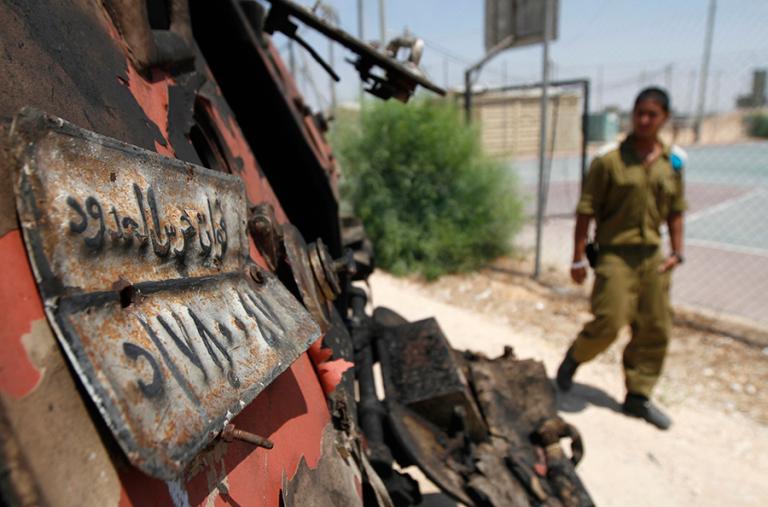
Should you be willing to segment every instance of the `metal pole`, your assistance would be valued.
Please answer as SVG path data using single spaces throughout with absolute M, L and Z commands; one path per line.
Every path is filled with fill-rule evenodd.
M 700 77 L 700 81 L 699 98 L 697 112 L 694 129 L 694 141 L 698 143 L 701 137 L 701 129 L 704 113 L 706 98 L 706 92 L 708 77 L 714 27 L 716 8 L 716 0 L 710 0 L 704 46 L 703 58 Z
M 671 64 L 666 65 L 664 70 L 665 80 L 665 86 L 669 94 L 672 94 L 672 84 L 673 68 L 673 64 L 669 63 Z
M 329 79 L 330 92 L 331 108 L 331 114 L 335 115 L 337 107 L 336 85 L 336 81 L 331 77 Z M 334 53 L 334 42 L 329 38 L 329 44 L 328 48 L 329 54 L 329 63 L 331 67 L 334 67 L 335 62 Z
M 464 103 L 466 124 L 468 125 L 471 124 L 472 96 L 471 85 L 471 75 L 474 69 L 470 68 L 465 71 L 464 76 L 464 82 L 465 86 L 464 91 Z
M 289 68 L 294 80 L 298 81 L 298 77 L 296 73 L 296 69 L 295 54 L 294 43 L 292 39 L 289 43 Z
M 712 104 L 711 109 L 715 111 L 715 113 L 719 113 L 719 97 L 720 93 L 721 81 L 723 76 L 723 72 L 724 71 L 720 70 L 715 73 L 715 82 L 712 96 L 713 96 Z
M 550 17 L 552 13 L 552 5 L 551 0 L 545 0 L 544 5 L 544 29 L 542 75 L 541 113 L 540 120 L 539 165 L 538 198 L 537 203 L 536 236 L 536 251 L 535 256 L 534 279 L 539 279 L 541 268 L 542 226 L 544 210 L 544 191 L 545 151 L 547 132 L 547 115 L 548 95 L 549 73 L 549 40 L 551 36 L 551 24 Z
M 363 9 L 363 0 L 357 0 L 358 28 L 358 37 L 360 41 L 364 41 L 364 32 Z M 360 106 L 362 106 L 363 100 L 364 90 L 363 83 L 361 80 L 359 83 L 359 100 Z
M 321 18 L 325 20 L 329 24 L 333 26 L 338 26 L 339 22 L 338 14 L 333 7 L 328 4 L 318 0 L 313 10 L 319 10 Z M 337 106 L 336 83 L 333 77 L 329 76 L 329 86 L 330 108 L 329 115 L 334 117 Z M 335 67 L 334 41 L 329 38 L 328 41 L 328 61 L 331 68 Z
M 604 68 L 601 64 L 598 68 L 597 86 L 598 90 L 597 95 L 598 111 L 602 112 L 604 106 L 603 97 L 603 88 Z
M 502 151 L 505 157 L 509 155 L 507 151 L 508 145 L 508 98 L 504 92 L 502 92 L 502 101 L 503 99 L 502 112 L 503 116 L 502 127 L 503 136 Z M 502 70 L 502 87 L 507 86 L 507 62 L 504 60 Z
M 689 88 L 687 110 L 688 113 L 692 118 L 694 114 L 694 108 L 696 76 L 696 70 L 692 69 L 689 74 Z
M 379 0 L 379 12 L 380 34 L 380 42 L 382 51 L 386 46 L 386 37 L 385 0 Z
M 718 70 L 715 74 L 715 79 L 711 109 L 715 114 L 712 120 L 712 129 L 714 132 L 718 132 L 719 121 L 720 117 L 719 108 L 719 100 L 721 81 L 722 76 L 723 72 Z
M 499 53 L 508 48 L 513 41 L 513 37 L 511 35 L 500 42 L 490 50 L 486 54 L 482 59 L 465 70 L 465 88 L 464 92 L 465 96 L 465 113 L 467 125 L 471 123 L 471 106 L 472 94 L 471 90 L 472 84 L 472 75 L 475 71 L 479 73 L 483 65 L 484 65 Z
M 590 82 L 586 79 L 582 84 L 584 101 L 583 105 L 582 126 L 581 166 L 581 188 L 583 188 L 587 173 L 587 155 L 588 139 L 589 117 L 589 110 L 590 104 L 589 100 L 590 90 Z

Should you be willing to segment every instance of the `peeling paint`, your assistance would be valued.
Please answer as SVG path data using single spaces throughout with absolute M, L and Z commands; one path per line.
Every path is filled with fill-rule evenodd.
M 160 70 L 152 70 L 152 81 L 145 80 L 126 59 L 127 79 L 118 78 L 119 82 L 128 88 L 147 117 L 155 124 L 163 138 L 163 142 L 155 141 L 155 148 L 157 152 L 163 155 L 175 158 L 176 154 L 169 140 L 168 125 L 169 88 L 174 82 L 172 78 Z
M 241 130 L 232 116 L 228 116 L 225 121 L 217 108 L 212 106 L 209 101 L 205 101 L 205 110 L 216 126 L 224 141 L 234 157 L 242 161 L 243 165 L 241 171 L 236 171 L 243 179 L 246 185 L 246 190 L 249 201 L 255 203 L 268 202 L 273 205 L 278 223 L 283 224 L 288 222 L 288 218 L 278 200 L 266 178 L 263 174 Z
M 40 382 L 41 374 L 33 363 L 23 343 L 23 337 L 32 331 L 32 323 L 45 318 L 43 308 L 31 270 L 27 260 L 27 256 L 19 230 L 14 230 L 0 238 L 0 262 L 6 275 L 0 287 L 0 308 L 12 310 L 5 312 L 0 330 L 0 392 L 18 399 L 30 393 Z
M 337 360 L 325 362 L 317 367 L 321 384 L 326 395 L 332 393 L 336 388 L 342 379 L 343 373 L 352 368 L 354 364 L 343 359 L 337 359 Z
M 40 376 L 40 381 L 45 375 L 45 358 L 55 347 L 55 342 L 52 338 L 52 333 L 47 320 L 43 318 L 38 320 L 32 321 L 30 325 L 30 332 L 25 334 L 21 337 L 21 341 L 28 357 L 33 365 L 38 369 Z
M 10 231 L 16 229 L 18 225 L 15 202 L 14 185 L 11 183 L 16 180 L 11 165 L 6 158 L 6 151 L 0 146 L 0 181 L 8 182 L 0 188 L 0 237 L 4 236 Z M 0 124 L 0 136 L 7 137 L 7 130 L 5 125 Z
M 304 100 L 299 90 L 294 76 L 289 72 L 274 43 L 270 42 L 268 50 L 272 64 L 278 69 L 278 73 L 282 78 L 285 87 L 284 92 L 290 98 L 291 108 L 300 119 L 300 123 L 307 143 L 313 151 L 319 163 L 325 170 L 327 174 L 335 178 L 335 165 L 331 157 L 331 151 L 330 146 L 325 140 L 321 133 L 318 131 L 313 119 L 302 111 L 298 110 L 295 105 L 296 99 Z
M 255 449 L 242 441 L 218 449 L 212 468 L 190 479 L 165 482 L 148 477 L 129 465 L 116 449 L 98 440 L 85 459 L 78 459 L 84 468 L 72 467 L 73 482 L 87 483 L 93 488 L 104 475 L 114 476 L 111 484 L 114 498 L 75 495 L 67 498 L 84 498 L 102 505 L 116 505 L 119 492 L 119 505 L 251 505 L 278 506 L 281 477 L 294 478 L 301 462 L 316 470 L 323 453 L 321 446 L 323 432 L 330 428 L 330 417 L 323 392 L 332 392 L 341 374 L 352 365 L 344 360 L 332 361 L 318 342 L 322 358 L 314 368 L 308 356 L 304 354 L 234 420 L 238 426 L 270 438 L 275 442 L 274 450 Z M 56 344 L 53 349 L 62 366 L 55 368 L 39 361 L 44 349 L 37 336 L 48 331 L 43 308 L 18 230 L 0 236 L 0 260 L 7 275 L 0 289 L 0 303 L 14 310 L 6 315 L 0 328 L 0 393 L 27 403 L 45 393 L 47 384 L 70 373 Z M 84 65 L 98 66 L 105 77 L 89 89 L 98 98 L 105 88 L 119 97 L 119 101 L 104 101 L 103 113 L 120 135 L 113 136 L 147 148 L 153 146 L 161 155 L 184 157 L 184 149 L 177 137 L 179 124 L 172 115 L 175 109 L 174 91 L 182 88 L 168 75 L 159 71 L 147 79 L 138 73 L 125 57 L 125 71 L 121 65 L 124 52 L 107 69 L 99 59 L 86 59 Z M 279 223 L 287 223 L 287 217 L 232 115 L 227 115 L 227 106 L 217 86 L 211 114 L 227 147 L 235 158 L 243 162 L 238 173 L 245 181 L 249 199 L 253 202 L 273 203 Z M 76 431 L 69 436 L 53 435 L 61 441 L 29 446 L 45 461 L 62 449 L 70 456 L 79 456 L 62 443 L 84 446 L 84 439 Z M 103 2 L 78 2 L 73 7 L 98 11 L 110 36 L 125 49 L 123 40 L 104 11 Z M 98 131 L 108 134 L 111 124 L 86 118 L 96 110 L 77 104 L 87 120 L 79 120 L 84 125 L 99 125 Z M 86 413 L 82 421 L 72 425 L 76 430 L 100 422 Z M 264 261 L 249 238 L 250 255 L 264 267 Z M 101 464 L 105 463 L 97 473 L 83 466 L 86 462 Z M 73 390 L 64 400 L 79 400 L 82 393 Z M 67 90 L 51 86 L 51 96 Z M 68 50 L 64 40 L 57 51 Z M 140 132 L 135 139 L 125 133 Z M 13 223 L 16 227 L 14 202 Z
M 231 504 L 272 506 L 278 507 L 281 485 L 284 474 L 289 482 L 294 477 L 303 458 L 310 469 L 316 469 L 321 458 L 323 432 L 331 420 L 320 384 L 308 356 L 304 354 L 285 372 L 252 402 L 234 421 L 237 426 L 268 438 L 275 443 L 272 450 L 256 449 L 245 443 L 232 443 L 226 458 Z
M 40 503 L 48 505 L 60 504 L 62 499 L 69 501 L 85 498 L 93 505 L 117 505 L 120 493 L 120 483 L 108 453 L 84 402 L 64 357 L 46 320 L 42 319 L 31 322 L 31 330 L 21 340 L 29 352 L 31 360 L 43 373 L 39 382 L 29 394 L 18 400 L 2 397 L 4 417 L 10 426 L 2 430 L 13 436 L 25 458 L 25 466 L 30 472 L 40 492 Z
M 322 347 L 323 338 L 321 338 L 310 346 L 308 352 L 315 366 L 321 384 L 324 392 L 327 395 L 333 392 L 341 381 L 344 373 L 355 365 L 354 364 L 342 358 L 329 361 L 333 353 L 331 349 Z
M 174 84 L 174 80 L 167 74 L 160 70 L 152 70 L 151 81 L 144 79 L 134 67 L 126 55 L 125 60 L 126 76 L 117 76 L 118 82 L 127 87 L 147 117 L 158 129 L 162 137 L 162 141 L 155 140 L 154 144 L 156 152 L 169 157 L 177 158 L 169 139 L 168 126 L 169 88 Z M 123 38 L 104 8 L 100 9 L 102 21 L 107 32 L 123 49 L 124 54 L 129 51 Z
M 300 464 L 297 473 L 291 480 L 284 480 L 282 492 L 285 506 L 325 507 L 330 506 L 362 506 L 363 472 L 360 465 L 366 462 L 365 457 L 357 454 L 358 450 L 348 445 L 352 442 L 341 443 L 336 432 L 332 426 L 327 426 L 322 437 L 323 445 L 323 454 L 319 466 L 311 471 L 303 460 Z M 380 507 L 391 507 L 391 504 L 383 502 L 373 502 L 369 505 L 376 505 Z M 343 456 L 356 456 L 348 460 Z M 344 449 L 345 455 L 339 452 L 340 448 Z

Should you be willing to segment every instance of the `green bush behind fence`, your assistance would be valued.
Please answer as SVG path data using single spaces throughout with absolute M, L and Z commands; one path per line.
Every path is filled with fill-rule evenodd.
M 331 139 L 341 164 L 343 197 L 362 220 L 374 244 L 378 265 L 396 274 L 419 273 L 430 280 L 446 273 L 471 270 L 509 251 L 513 236 L 522 223 L 522 208 L 515 181 L 511 172 L 482 152 L 477 132 L 466 127 L 454 105 L 446 102 L 420 99 L 406 106 L 394 101 L 366 104 L 359 118 L 342 121 L 335 127 Z

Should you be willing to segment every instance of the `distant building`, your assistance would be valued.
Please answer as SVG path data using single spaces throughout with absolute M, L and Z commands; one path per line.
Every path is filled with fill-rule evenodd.
M 540 113 L 541 91 L 537 90 L 476 93 L 473 97 L 473 123 L 480 128 L 482 144 L 489 154 L 503 158 L 525 155 L 532 155 L 538 152 L 540 132 Z M 548 108 L 548 121 L 550 126 L 547 149 L 554 138 L 555 152 L 578 152 L 581 148 L 581 128 L 583 100 L 580 92 L 568 90 L 551 90 Z M 555 129 L 551 128 L 554 119 Z
M 603 111 L 605 112 L 590 114 L 588 118 L 588 142 L 602 142 L 613 141 L 618 137 L 620 130 L 620 116 L 618 112 L 614 111 Z
M 753 71 L 752 90 L 750 94 L 738 97 L 736 104 L 738 108 L 750 108 L 765 107 L 768 103 L 768 98 L 766 94 L 766 89 L 768 81 L 768 70 L 763 69 Z

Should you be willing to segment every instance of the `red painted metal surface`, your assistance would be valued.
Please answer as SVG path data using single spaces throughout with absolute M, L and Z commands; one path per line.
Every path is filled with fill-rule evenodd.
M 320 339 L 253 400 L 232 422 L 239 428 L 270 439 L 275 446 L 268 450 L 239 441 L 219 441 L 200 454 L 199 462 L 177 481 L 165 482 L 148 476 L 130 465 L 110 447 L 103 448 L 113 469 L 104 471 L 118 479 L 117 488 L 107 505 L 211 505 L 242 505 L 279 506 L 281 488 L 294 477 L 303 462 L 310 470 L 316 469 L 323 455 L 322 439 L 331 422 L 326 395 L 334 390 L 351 363 L 341 360 L 329 360 L 328 349 L 322 348 Z M 75 121 L 81 126 L 115 136 L 167 156 L 182 158 L 191 151 L 189 139 L 174 133 L 173 128 L 182 128 L 172 116 L 174 94 L 184 85 L 165 71 L 153 70 L 148 77 L 136 71 L 126 54 L 122 37 L 99 2 L 76 0 L 64 19 L 51 13 L 65 29 L 84 30 L 79 23 L 87 21 L 92 44 L 99 56 L 108 55 L 108 62 L 94 61 L 88 65 L 101 67 L 103 82 L 94 83 L 91 90 L 80 89 L 73 73 L 66 85 L 80 93 L 70 93 L 74 101 L 95 98 L 94 104 L 108 104 L 97 113 L 105 116 L 86 121 L 91 106 L 73 107 L 74 115 L 66 114 L 66 103 L 57 96 L 55 103 L 33 98 L 36 106 Z M 4 274 L 0 290 L 0 307 L 14 309 L 4 314 L 0 328 L 0 394 L 7 403 L 34 400 L 39 384 L 50 372 L 38 369 L 25 346 L 24 336 L 31 331 L 32 323 L 46 317 L 19 230 L 13 230 L 0 237 L 0 261 Z M 230 158 L 240 162 L 229 169 L 245 181 L 247 200 L 253 204 L 265 202 L 272 204 L 279 223 L 288 223 L 287 216 L 258 163 L 245 137 L 205 64 L 196 68 L 214 84 L 197 95 Z M 262 58 L 271 62 L 274 79 L 282 83 L 284 93 L 303 134 L 303 139 L 290 140 L 310 145 L 319 163 L 334 184 L 337 175 L 330 149 L 309 114 L 300 108 L 300 94 L 273 46 L 266 50 L 260 49 Z M 266 263 L 252 240 L 247 240 L 251 259 L 266 269 Z M 18 7 L 12 14 L 39 16 L 36 6 Z M 110 100 L 126 101 L 125 94 L 130 96 L 121 108 L 112 107 Z M 146 129 L 140 132 L 135 128 L 137 113 Z M 53 87 L 51 98 L 70 89 Z M 41 18 L 33 18 L 29 22 L 36 30 Z M 22 93 L 16 92 L 21 104 L 29 102 Z M 94 124 L 109 125 L 112 131 L 95 128 Z M 41 64 L 39 79 L 45 79 L 45 70 Z M 38 60 L 30 60 L 26 66 L 38 65 Z M 114 48 L 104 41 L 112 38 Z M 87 54 L 75 58 L 88 59 Z
M 322 432 L 331 420 L 324 395 L 334 390 L 342 375 L 352 364 L 342 360 L 328 362 L 328 352 L 321 351 L 322 337 L 303 355 L 233 420 L 237 426 L 270 439 L 275 444 L 271 451 L 240 442 L 230 443 L 216 459 L 212 459 L 194 476 L 185 478 L 187 482 L 181 486 L 191 505 L 204 505 L 212 498 L 215 505 L 261 505 L 265 507 L 278 506 L 282 481 L 292 479 L 302 459 L 311 470 L 320 460 Z M 278 222 L 287 224 L 287 217 L 269 184 L 264 177 L 233 116 L 223 117 L 220 111 L 209 102 L 205 102 L 205 107 L 230 151 L 244 163 L 238 174 L 245 180 L 248 199 L 252 202 L 268 202 L 274 206 Z M 131 69 L 130 63 L 126 62 L 130 78 L 135 84 L 129 86 L 138 103 L 164 134 L 167 128 L 167 118 L 163 118 L 163 108 L 167 112 L 167 86 L 173 82 L 168 78 L 150 85 Z M 167 505 L 170 498 L 167 487 L 131 469 L 129 473 L 121 474 L 124 489 L 121 495 L 121 505 Z M 307 136 L 328 173 L 335 174 L 335 167 L 329 155 L 330 149 L 312 123 L 305 122 Z M 285 78 L 291 100 L 300 95 L 277 52 L 270 46 L 271 56 Z M 155 142 L 158 153 L 174 153 L 170 141 L 167 147 Z M 266 267 L 257 249 L 251 246 L 252 259 Z M 218 483 L 227 483 L 224 488 L 216 487 Z M 155 483 L 153 487 L 146 488 L 148 482 Z
M 163 142 L 155 141 L 155 151 L 160 154 L 175 158 L 175 153 L 169 139 L 168 130 L 169 87 L 173 85 L 173 79 L 161 71 L 154 71 L 151 82 L 143 78 L 128 61 L 126 66 L 127 80 L 118 77 L 119 82 L 128 88 L 146 115 L 157 127 L 163 137 Z
M 319 378 L 306 352 L 232 421 L 238 426 L 270 439 L 275 448 L 268 450 L 240 442 L 229 443 L 220 454 L 204 463 L 197 474 L 174 486 L 176 498 L 172 498 L 166 483 L 150 478 L 131 468 L 121 472 L 121 506 L 134 506 L 178 504 L 185 496 L 191 505 L 206 505 L 211 498 L 215 505 L 257 505 L 267 507 L 278 506 L 283 479 L 290 481 L 296 472 L 300 461 L 304 460 L 310 468 L 315 468 L 320 458 L 322 431 L 331 422 L 324 393 L 332 391 L 341 379 L 341 374 L 352 365 L 341 360 L 329 364 L 319 357 L 316 362 L 326 373 Z M 247 197 L 253 202 L 270 202 L 274 207 L 279 222 L 286 223 L 287 218 L 271 188 L 259 169 L 256 161 L 233 118 L 224 119 L 217 109 L 208 104 L 207 108 L 220 132 L 228 149 L 243 160 L 242 171 L 238 174 L 245 180 Z M 145 110 L 154 115 L 167 99 L 167 86 L 160 85 L 131 87 L 131 91 Z M 262 266 L 267 265 L 251 241 L 251 258 Z M 156 116 L 158 127 L 164 124 L 162 116 Z M 174 152 L 170 142 L 166 151 Z
M 266 52 L 267 60 L 273 64 L 273 77 L 283 84 L 283 90 L 289 101 L 295 117 L 300 119 L 300 123 L 307 143 L 311 146 L 318 160 L 335 185 L 338 177 L 335 162 L 331 154 L 330 146 L 325 140 L 310 115 L 303 108 L 304 102 L 295 80 L 280 56 L 274 44 L 270 43 Z
M 31 322 L 44 318 L 43 308 L 29 264 L 19 230 L 14 230 L 0 238 L 0 263 L 4 270 L 3 282 L 0 286 L 0 307 L 14 310 L 5 312 L 0 330 L 0 392 L 15 398 L 21 398 L 34 389 L 40 379 L 40 373 L 31 361 L 22 342 L 24 334 L 30 332 Z
M 216 505 L 243 505 L 278 506 L 283 476 L 289 481 L 296 472 L 300 462 L 304 460 L 310 468 L 315 468 L 320 458 L 322 432 L 330 420 L 324 396 L 310 361 L 305 353 L 242 412 L 233 421 L 236 426 L 270 439 L 275 444 L 272 450 L 257 448 L 244 442 L 232 442 L 212 451 L 203 458 L 203 463 L 194 475 L 187 476 L 183 484 L 173 488 L 192 505 L 206 505 L 210 498 Z M 119 506 L 163 506 L 172 504 L 168 484 L 145 476 L 132 467 L 120 471 L 123 488 Z
M 261 171 L 251 150 L 233 116 L 229 116 L 225 119 L 219 110 L 206 100 L 204 107 L 212 119 L 222 137 L 224 142 L 234 156 L 242 160 L 243 166 L 237 173 L 245 182 L 247 197 L 251 203 L 269 203 L 273 205 L 278 223 L 287 223 L 288 219 L 271 187 Z
M 326 394 L 332 393 L 341 381 L 344 373 L 355 365 L 354 364 L 341 358 L 340 359 L 330 360 L 333 352 L 328 348 L 323 348 L 323 338 L 321 338 L 309 347 L 308 353 L 314 364 L 321 384 L 323 389 Z

